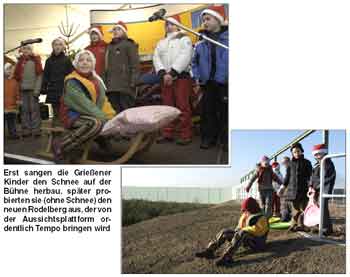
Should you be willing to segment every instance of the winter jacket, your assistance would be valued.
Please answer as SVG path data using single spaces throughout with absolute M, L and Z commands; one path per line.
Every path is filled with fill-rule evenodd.
M 4 109 L 5 113 L 8 112 L 16 112 L 17 110 L 18 103 L 16 102 L 20 101 L 20 97 L 19 88 L 18 82 L 13 78 L 10 79 L 4 78 Z
M 228 49 L 223 48 L 207 41 L 203 39 L 195 45 L 195 49 L 194 54 L 192 60 L 192 71 L 194 79 L 200 81 L 200 83 L 205 84 L 210 80 L 213 80 L 221 84 L 228 84 L 228 75 L 229 53 Z M 224 45 L 228 45 L 229 38 L 228 37 L 228 27 L 222 27 L 221 31 L 216 34 L 204 32 L 205 35 L 216 40 Z M 211 75 L 214 69 L 212 64 L 213 56 L 216 60 L 215 65 L 215 73 Z M 215 55 L 211 55 L 213 50 L 216 52 Z
M 53 52 L 50 57 L 46 60 L 44 70 L 42 85 L 41 90 L 41 94 L 47 94 L 46 103 L 59 103 L 59 100 L 63 93 L 64 80 L 67 75 L 73 71 L 73 67 L 71 62 L 69 58 L 62 52 L 56 56 Z
M 117 91 L 123 93 L 128 94 L 134 97 L 136 96 L 136 90 L 135 88 L 137 83 L 139 72 L 139 63 L 138 46 L 133 40 L 129 39 L 121 39 L 117 40 L 113 40 L 108 46 L 106 52 L 105 69 L 105 73 L 104 77 L 108 92 L 113 91 Z
M 74 71 L 65 78 L 65 87 L 60 110 L 60 116 L 66 128 L 69 128 L 74 121 L 81 115 L 85 115 L 92 116 L 103 121 L 110 119 L 116 114 L 105 94 L 105 89 L 102 83 L 98 80 L 98 94 L 93 82 L 77 73 L 78 72 Z
M 286 200 L 293 200 L 301 198 L 307 198 L 308 185 L 312 172 L 312 165 L 310 161 L 306 159 L 302 156 L 302 157 L 298 159 L 292 158 L 292 159 L 287 169 L 286 176 L 285 175 L 284 185 L 287 189 L 284 195 L 285 195 Z
M 106 49 L 108 44 L 103 40 L 101 40 L 95 43 L 92 43 L 87 47 L 84 49 L 91 51 L 94 55 L 96 59 L 96 63 L 95 70 L 98 75 L 102 77 L 105 69 L 105 59 Z
M 256 237 L 265 237 L 265 240 L 269 231 L 269 227 L 268 222 L 266 216 L 261 213 L 254 214 L 250 214 L 246 212 L 243 212 L 239 220 L 239 222 L 236 228 L 240 230 L 245 231 Z
M 153 57 L 153 64 L 158 75 L 164 74 L 169 72 L 175 77 L 184 72 L 189 72 L 193 51 L 192 43 L 190 37 L 182 32 L 175 32 L 167 35 L 167 37 L 159 41 L 155 49 Z
M 249 189 L 255 181 L 256 179 L 258 183 L 258 189 L 259 191 L 264 190 L 273 190 L 272 182 L 274 181 L 280 184 L 282 184 L 282 180 L 280 180 L 278 176 L 274 173 L 271 166 L 267 166 L 269 167 L 261 167 L 257 170 L 255 172 L 250 180 L 248 184 Z
M 31 90 L 29 91 L 34 91 L 33 94 L 35 96 L 39 96 L 42 82 L 42 69 L 41 60 L 39 56 L 34 56 L 34 55 L 26 57 L 22 55 L 19 59 L 16 65 L 14 76 L 19 83 L 20 89 L 22 91 Z
M 324 163 L 324 177 L 325 175 L 324 181 L 323 192 L 327 194 L 332 194 L 335 183 L 336 177 L 336 172 L 335 167 L 331 159 L 326 159 Z M 318 191 L 320 190 L 320 164 L 321 163 L 317 162 L 314 167 L 312 171 L 312 175 L 310 183 L 315 190 Z

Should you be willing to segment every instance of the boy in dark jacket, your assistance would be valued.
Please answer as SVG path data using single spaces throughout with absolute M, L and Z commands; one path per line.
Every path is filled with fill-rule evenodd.
M 136 93 L 136 85 L 138 80 L 139 70 L 139 64 L 138 45 L 131 39 L 127 35 L 127 27 L 121 20 L 114 25 L 112 30 L 113 38 L 111 42 L 107 47 L 105 65 L 105 81 L 108 92 L 107 96 L 115 111 L 119 113 L 126 109 L 133 107 L 135 103 Z
M 60 99 L 63 93 L 64 81 L 65 77 L 73 71 L 73 67 L 71 62 L 69 58 L 65 54 L 66 43 L 64 39 L 59 37 L 52 41 L 52 47 L 53 51 L 48 59 L 46 60 L 44 70 L 41 94 L 47 95 L 46 102 L 52 105 L 53 113 L 53 117 L 52 126 L 55 126 L 59 125 L 59 107 Z
M 287 170 L 283 185 L 281 187 L 278 193 L 279 196 L 283 195 L 285 197 L 287 205 L 291 208 L 292 212 L 292 223 L 289 229 L 291 231 L 296 231 L 299 227 L 303 229 L 303 224 L 302 219 L 300 216 L 307 206 L 308 200 L 307 194 L 308 186 L 312 172 L 312 165 L 310 161 L 304 158 L 304 149 L 300 143 L 296 143 L 291 146 L 292 158 L 288 167 Z
M 320 163 L 324 156 L 328 154 L 327 146 L 324 144 L 318 144 L 313 147 L 312 155 L 313 154 L 317 162 L 314 166 L 311 179 L 310 184 L 316 191 L 316 197 L 318 198 L 320 191 Z M 334 165 L 331 159 L 326 159 L 324 163 L 324 176 L 323 193 L 328 194 L 332 194 L 335 183 L 336 177 L 336 170 Z M 330 235 L 333 231 L 332 225 L 330 219 L 329 208 L 328 206 L 329 198 L 324 198 L 324 210 L 323 219 L 324 235 Z
M 242 213 L 237 226 L 235 229 L 227 228 L 222 230 L 217 234 L 215 239 L 210 242 L 205 250 L 195 253 L 197 257 L 210 259 L 215 257 L 214 254 L 217 249 L 227 241 L 230 242 L 223 255 L 216 263 L 217 266 L 227 266 L 233 263 L 233 256 L 241 245 L 248 247 L 255 251 L 260 251 L 265 249 L 267 236 L 269 231 L 268 221 L 262 212 L 256 200 L 250 197 L 246 199 L 242 202 L 241 209 Z
M 207 149 L 215 145 L 219 135 L 222 144 L 227 145 L 228 137 L 228 72 L 228 49 L 223 48 L 205 40 L 200 40 L 195 47 L 195 52 L 192 61 L 192 70 L 193 76 L 197 83 L 202 86 L 203 92 L 201 118 L 201 149 Z M 224 23 L 223 10 L 216 6 L 212 6 L 204 10 L 201 14 L 201 19 L 205 29 L 204 34 L 209 37 L 225 45 L 228 45 L 228 30 L 227 26 L 223 26 Z
M 258 189 L 263 212 L 264 212 L 267 218 L 270 218 L 272 215 L 272 198 L 274 189 L 272 184 L 274 180 L 277 184 L 282 184 L 282 180 L 274 173 L 272 168 L 269 163 L 269 159 L 267 156 L 263 156 L 260 163 L 260 167 L 256 171 L 250 180 L 246 188 L 246 191 L 249 192 L 252 185 L 257 179 L 258 185 Z

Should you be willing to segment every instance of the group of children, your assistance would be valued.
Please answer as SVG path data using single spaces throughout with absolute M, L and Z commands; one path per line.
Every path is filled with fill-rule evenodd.
M 291 148 L 292 158 L 284 157 L 282 163 L 286 169 L 286 173 L 284 177 L 281 175 L 279 164 L 275 161 L 270 166 L 268 157 L 264 156 L 261 160 L 257 169 L 247 185 L 246 189 L 247 193 L 256 179 L 258 186 L 258 190 L 262 207 L 267 217 L 275 216 L 281 217 L 281 221 L 287 222 L 291 219 L 290 231 L 305 230 L 303 223 L 303 216 L 301 216 L 308 203 L 308 191 L 311 186 L 316 192 L 316 197 L 318 198 L 320 182 L 320 162 L 327 153 L 327 146 L 324 144 L 318 144 L 313 147 L 312 152 L 317 162 L 313 168 L 310 161 L 304 157 L 304 149 L 300 143 L 295 143 Z M 331 194 L 335 185 L 336 172 L 333 162 L 328 158 L 325 163 L 325 178 L 324 189 L 326 193 Z M 332 233 L 332 226 L 329 217 L 328 199 L 325 199 L 324 219 L 325 235 Z
M 273 207 L 275 207 L 274 212 L 278 214 L 279 210 L 277 197 L 281 199 L 282 217 L 284 221 L 289 221 L 288 216 L 288 210 L 290 209 L 292 213 L 290 231 L 307 230 L 303 224 L 303 213 L 307 204 L 307 192 L 310 187 L 316 191 L 315 201 L 317 202 L 319 197 L 320 183 L 320 162 L 327 153 L 327 146 L 324 144 L 318 144 L 313 147 L 312 153 L 316 160 L 316 163 L 313 168 L 310 161 L 304 158 L 304 151 L 301 143 L 295 143 L 291 148 L 292 158 L 284 157 L 282 163 L 286 168 L 286 174 L 284 179 L 279 170 L 279 165 L 276 161 L 270 165 L 268 157 L 263 156 L 259 164 L 246 189 L 248 193 L 254 181 L 257 180 L 260 199 L 260 205 L 254 198 L 250 197 L 244 200 L 241 205 L 241 216 L 235 229 L 227 228 L 220 231 L 204 250 L 195 253 L 195 257 L 211 259 L 215 257 L 215 251 L 226 242 L 228 243 L 223 255 L 216 261 L 216 265 L 221 266 L 229 266 L 234 262 L 233 256 L 240 246 L 248 247 L 254 251 L 260 251 L 265 249 L 267 237 L 269 232 L 269 219 L 272 215 Z M 332 194 L 335 182 L 336 175 L 336 171 L 333 163 L 330 159 L 326 159 L 325 164 L 324 192 L 328 194 Z M 323 235 L 328 235 L 332 233 L 332 225 L 330 219 L 328 203 L 328 197 L 325 200 L 323 219 L 324 225 Z
M 180 129 L 180 137 L 176 140 L 179 145 L 189 144 L 192 140 L 192 124 L 190 99 L 193 83 L 200 85 L 203 91 L 201 122 L 201 149 L 207 149 L 216 144 L 218 137 L 222 136 L 226 145 L 228 138 L 227 122 L 228 120 L 227 105 L 228 81 L 228 50 L 203 40 L 197 43 L 194 49 L 191 40 L 188 35 L 177 27 L 176 23 L 181 23 L 178 15 L 169 18 L 165 25 L 166 37 L 159 42 L 154 52 L 153 63 L 155 70 L 161 81 L 161 95 L 163 104 L 177 107 L 181 111 L 179 127 L 173 123 L 162 130 L 162 136 L 158 139 L 158 143 L 173 141 L 176 129 Z M 41 123 L 39 104 L 38 98 L 40 94 L 46 95 L 46 103 L 52 104 L 53 114 L 53 127 L 59 124 L 60 104 L 66 83 L 65 79 L 75 69 L 66 53 L 66 41 L 59 37 L 52 41 L 52 52 L 46 62 L 43 70 L 40 57 L 34 54 L 32 45 L 25 45 L 20 48 L 20 57 L 13 70 L 7 63 L 5 74 L 5 90 L 6 114 L 5 118 L 8 123 L 10 138 L 17 138 L 15 123 L 16 112 L 20 103 L 21 107 L 22 136 L 39 136 Z M 103 41 L 103 30 L 99 27 L 92 27 L 89 31 L 91 44 L 85 49 L 94 54 L 95 64 L 94 72 L 101 78 L 106 89 L 106 95 L 114 110 L 120 112 L 135 105 L 136 87 L 140 73 L 139 66 L 138 44 L 128 37 L 127 26 L 120 20 L 111 29 L 112 41 L 108 44 Z M 221 9 L 213 6 L 204 10 L 200 15 L 206 35 L 228 46 L 228 30 L 224 23 L 224 16 Z

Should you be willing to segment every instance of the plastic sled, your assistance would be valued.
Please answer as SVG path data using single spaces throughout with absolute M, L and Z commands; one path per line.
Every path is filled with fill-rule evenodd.
M 310 187 L 307 196 L 308 194 L 309 201 L 307 206 L 304 212 L 304 225 L 310 227 L 318 225 L 320 220 L 320 209 L 316 202 L 314 200 L 315 191 L 314 189 Z
M 280 217 L 273 217 L 269 218 L 269 224 L 272 224 L 280 221 Z
M 279 230 L 288 229 L 291 225 L 291 223 L 289 222 L 282 222 L 278 221 L 280 222 L 276 222 L 269 225 L 270 229 L 281 229 Z
M 84 151 L 82 157 L 77 162 L 80 164 L 121 164 L 125 163 L 131 159 L 135 154 L 147 151 L 153 144 L 159 132 L 153 132 L 151 133 L 139 133 L 134 137 L 130 141 L 129 147 L 126 152 L 119 157 L 112 161 L 108 162 L 104 162 L 92 160 L 88 159 L 89 154 L 93 141 L 87 142 L 84 147 Z M 55 127 L 51 128 L 42 128 L 42 130 L 48 134 L 48 141 L 44 150 L 38 152 L 38 155 L 46 158 L 53 159 L 54 157 L 52 151 L 52 144 L 54 136 L 60 134 L 64 132 L 64 128 L 60 127 Z

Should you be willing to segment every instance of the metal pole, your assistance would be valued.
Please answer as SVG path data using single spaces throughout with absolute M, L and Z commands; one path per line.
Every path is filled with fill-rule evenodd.
M 323 198 L 323 194 L 324 176 L 324 163 L 327 158 L 327 155 L 321 160 L 320 165 L 320 189 L 319 196 L 320 210 L 320 214 L 319 233 L 319 237 L 322 238 L 323 236 L 323 218 L 324 208 L 323 204 L 324 204 Z
M 223 48 L 228 49 L 229 49 L 229 47 L 208 37 L 193 30 L 181 24 L 178 24 L 172 21 L 170 21 L 166 18 L 165 17 L 161 17 L 161 19 L 174 25 L 186 31 L 206 40 Z
M 337 197 L 341 197 L 346 195 L 339 195 L 323 194 L 324 178 L 324 164 L 326 160 L 326 159 L 333 158 L 344 157 L 347 155 L 344 153 L 340 153 L 342 154 L 329 154 L 323 157 L 320 163 L 320 191 L 319 195 L 320 209 L 320 216 L 319 233 L 319 237 L 322 238 L 323 236 L 323 224 L 324 202 L 324 198 Z
M 323 144 L 325 144 L 328 149 L 329 141 L 329 130 L 323 130 L 322 134 L 323 138 L 322 137 Z

